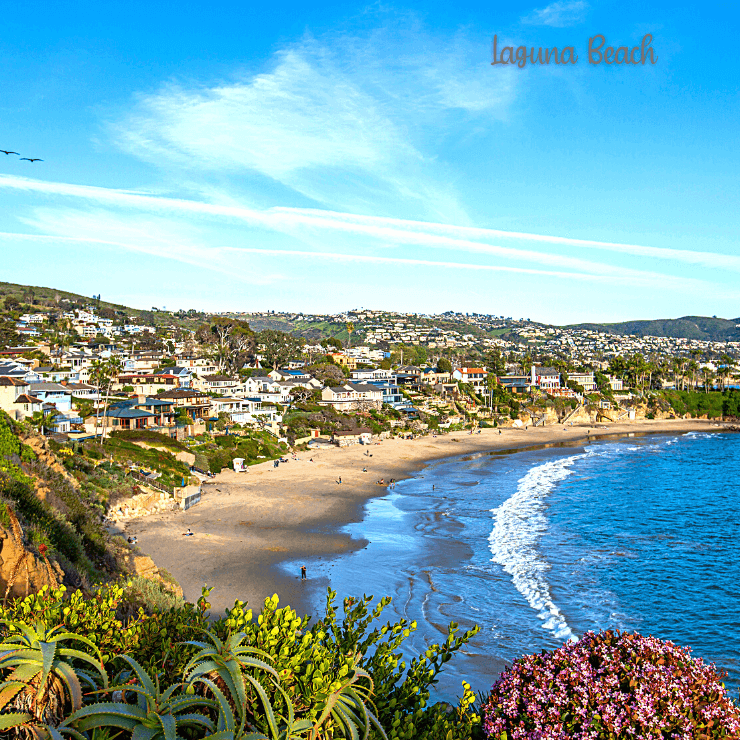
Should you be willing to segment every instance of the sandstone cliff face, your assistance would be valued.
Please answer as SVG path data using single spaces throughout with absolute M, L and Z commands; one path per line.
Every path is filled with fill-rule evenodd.
M 138 555 L 132 552 L 124 556 L 125 566 L 132 575 L 136 575 L 149 580 L 154 580 L 160 582 L 162 586 L 179 598 L 183 598 L 183 591 L 179 584 L 170 580 L 163 578 L 154 562 L 150 557 L 143 555 Z
M 54 588 L 61 583 L 64 577 L 64 573 L 57 563 L 52 563 L 28 550 L 12 530 L 0 525 L 0 598 L 4 597 L 7 591 L 9 598 L 24 597 L 31 593 L 37 592 L 45 585 Z

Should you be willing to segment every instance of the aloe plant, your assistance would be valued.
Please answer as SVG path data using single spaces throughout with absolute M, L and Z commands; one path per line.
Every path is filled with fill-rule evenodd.
M 286 693 L 274 679 L 272 681 L 276 689 L 281 693 L 286 704 L 286 716 L 276 714 L 264 689 L 260 685 L 258 691 L 263 703 L 269 735 L 255 730 L 255 728 L 247 725 L 244 718 L 240 718 L 234 714 L 232 704 L 218 686 L 208 678 L 200 678 L 195 681 L 207 685 L 214 696 L 219 708 L 215 733 L 204 738 L 204 740 L 300 740 L 306 737 L 313 727 L 313 723 L 307 719 L 296 720 L 295 711 L 292 703 Z
M 0 685 L 0 709 L 7 707 L 14 713 L 27 714 L 31 722 L 54 727 L 60 724 L 67 712 L 82 708 L 83 683 L 96 690 L 98 684 L 92 674 L 73 664 L 75 659 L 93 668 L 103 687 L 107 688 L 108 678 L 102 664 L 102 657 L 94 644 L 83 636 L 67 631 L 62 625 L 49 629 L 40 620 L 31 625 L 21 621 L 1 620 L 10 630 L 0 647 L 0 671 L 11 671 Z M 91 648 L 98 660 L 86 653 L 66 645 L 71 642 L 80 642 Z
M 60 729 L 82 732 L 97 728 L 115 727 L 131 732 L 135 740 L 176 740 L 185 727 L 202 727 L 212 734 L 215 729 L 212 721 L 205 712 L 214 710 L 217 706 L 215 701 L 201 696 L 181 693 L 186 684 L 176 683 L 161 691 L 158 675 L 153 680 L 140 664 L 128 655 L 119 656 L 130 665 L 133 672 L 133 683 L 125 683 L 110 687 L 109 691 L 120 691 L 122 701 L 102 702 L 88 705 L 78 710 L 65 721 Z M 125 701 L 129 692 L 136 693 L 136 704 L 130 704 Z
M 210 641 L 187 641 L 183 644 L 193 645 L 201 650 L 189 661 L 184 670 L 184 679 L 188 684 L 204 678 L 210 680 L 201 682 L 210 687 L 211 683 L 219 687 L 231 699 L 232 705 L 236 710 L 240 720 L 244 721 L 248 710 L 247 681 L 253 686 L 264 703 L 267 697 L 264 688 L 255 678 L 244 672 L 244 668 L 256 668 L 271 674 L 277 681 L 278 675 L 272 666 L 255 656 L 259 656 L 269 659 L 269 655 L 263 651 L 244 645 L 247 635 L 241 632 L 228 635 L 226 639 L 222 640 L 212 632 L 203 629 L 204 636 Z
M 354 740 L 367 740 L 372 726 L 376 729 L 384 740 L 388 740 L 387 735 L 375 715 L 368 707 L 371 703 L 371 696 L 373 692 L 373 682 L 371 676 L 365 671 L 353 665 L 345 676 L 340 678 L 340 686 L 328 697 L 325 707 L 316 722 L 311 734 L 311 740 L 316 740 L 320 737 L 319 732 L 324 723 L 332 716 L 336 725 L 334 735 L 348 737 Z M 364 686 L 358 683 L 360 679 L 366 679 L 370 686 Z

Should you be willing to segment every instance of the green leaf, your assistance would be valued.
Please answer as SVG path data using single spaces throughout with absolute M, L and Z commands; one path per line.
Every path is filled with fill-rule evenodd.
M 79 679 L 72 667 L 68 663 L 58 662 L 55 666 L 55 670 L 63 680 L 68 689 L 70 697 L 72 702 L 72 706 L 75 711 L 82 707 L 82 690 Z
M 13 713 L 8 713 L 0 714 L 0 730 L 7 730 L 24 724 L 32 719 L 31 715 L 26 713 L 20 713 L 17 712 Z

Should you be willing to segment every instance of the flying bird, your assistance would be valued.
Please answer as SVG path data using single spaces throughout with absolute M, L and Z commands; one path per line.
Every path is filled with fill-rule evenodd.
M 23 157 L 25 158 L 20 158 L 20 161 L 27 161 L 32 162 L 39 161 L 43 161 L 42 159 L 36 158 L 27 158 Z
M 4 150 L 0 150 L 0 152 L 4 153 L 4 154 L 8 155 L 12 154 L 19 155 L 19 153 L 17 152 Z

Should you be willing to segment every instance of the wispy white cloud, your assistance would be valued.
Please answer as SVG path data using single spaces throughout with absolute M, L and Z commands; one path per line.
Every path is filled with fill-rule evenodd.
M 258 272 L 242 271 L 235 273 L 225 249 L 204 246 L 201 236 L 192 223 L 184 224 L 172 220 L 127 213 L 125 216 L 105 210 L 85 210 L 50 208 L 35 208 L 31 217 L 21 217 L 19 221 L 46 233 L 37 235 L 0 232 L 0 238 L 7 241 L 79 244 L 92 244 L 175 261 L 235 278 L 241 282 L 253 285 L 267 285 L 283 279 L 284 275 L 279 272 L 263 270 Z
M 192 216 L 242 221 L 254 227 L 295 234 L 297 228 L 339 232 L 366 236 L 386 244 L 404 244 L 477 253 L 505 259 L 520 260 L 597 274 L 667 279 L 664 275 L 601 264 L 578 257 L 493 244 L 494 240 L 504 239 L 620 253 L 726 271 L 740 272 L 740 256 L 694 250 L 683 250 L 569 238 L 556 236 L 452 225 L 448 224 L 367 216 L 314 209 L 276 208 L 261 210 L 239 205 L 224 205 L 90 186 L 85 186 L 0 175 L 0 188 L 34 192 L 56 196 L 66 196 L 131 210 L 140 210 L 162 214 L 187 214 Z M 42 230 L 53 227 L 53 218 L 37 226 Z M 120 223 L 123 230 L 128 219 Z
M 589 7 L 588 3 L 581 0 L 561 1 L 554 2 L 541 9 L 536 9 L 521 19 L 523 23 L 530 25 L 557 27 L 567 27 L 576 25 L 583 22 Z
M 487 51 L 461 34 L 436 38 L 412 21 L 403 29 L 382 26 L 364 35 L 336 33 L 320 38 L 306 37 L 277 51 L 266 71 L 214 84 L 171 84 L 139 97 L 132 112 L 112 125 L 114 137 L 128 153 L 169 169 L 192 169 L 227 177 L 249 172 L 264 176 L 326 206 L 367 211 L 382 203 L 393 205 L 399 202 L 418 215 L 465 221 L 466 217 L 449 182 L 449 174 L 437 159 L 437 145 L 446 132 L 446 115 L 485 116 L 488 120 L 505 117 L 514 94 L 512 76 L 491 75 L 485 60 Z M 428 136 L 434 136 L 435 146 L 427 146 Z
M 597 282 L 634 284 L 633 277 L 581 273 L 499 265 L 490 265 L 449 261 L 305 250 L 194 245 L 190 243 L 181 244 L 171 241 L 143 240 L 135 228 L 127 236 L 135 241 L 105 239 L 95 236 L 40 235 L 0 232 L 0 240 L 24 242 L 62 242 L 72 244 L 93 244 L 116 247 L 129 251 L 173 259 L 240 278 L 243 274 L 235 268 L 241 265 L 240 257 L 261 256 L 364 264 L 369 265 L 392 265 L 412 267 L 427 267 L 511 274 L 526 276 L 540 276 L 593 283 Z M 75 219 L 55 219 L 57 230 L 65 231 Z M 79 224 L 83 225 L 83 231 L 88 230 L 92 224 L 84 224 L 84 214 L 80 214 Z M 36 224 L 42 222 L 29 219 L 29 223 Z M 244 282 L 255 282 L 249 278 Z M 258 282 L 272 282 L 271 279 Z

